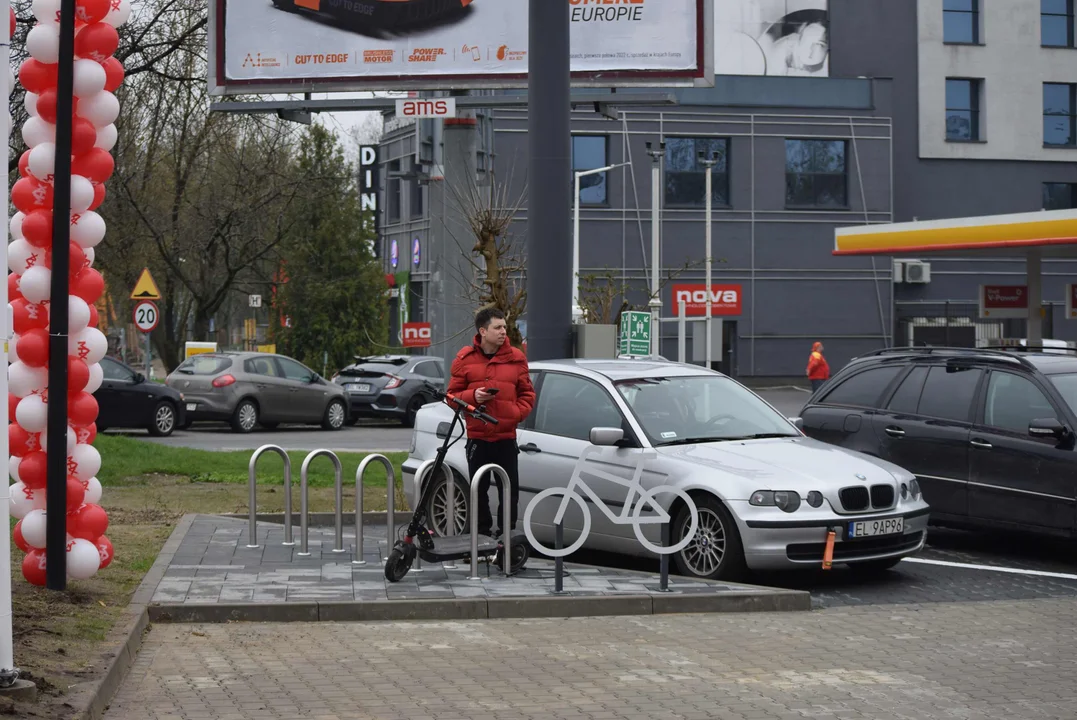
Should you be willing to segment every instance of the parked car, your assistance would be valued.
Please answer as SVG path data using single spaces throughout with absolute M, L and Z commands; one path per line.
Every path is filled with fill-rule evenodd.
M 672 558 L 681 572 L 695 577 L 736 579 L 746 570 L 820 567 L 829 530 L 835 530 L 834 562 L 865 570 L 885 569 L 923 548 L 929 511 L 912 474 L 891 463 L 805 437 L 793 423 L 752 391 L 725 375 L 696 366 L 637 360 L 568 360 L 533 362 L 529 370 L 538 395 L 534 410 L 518 430 L 521 524 L 529 502 L 547 488 L 568 488 L 577 461 L 585 451 L 594 457 L 593 468 L 624 478 L 625 484 L 583 476 L 587 484 L 616 515 L 626 503 L 627 487 L 639 461 L 643 463 L 640 481 L 644 490 L 667 484 L 689 494 L 698 511 L 698 532 Z M 564 520 L 564 547 L 569 547 L 582 535 L 584 506 L 592 519 L 583 547 L 654 558 L 637 538 L 640 531 L 650 543 L 660 543 L 659 525 L 616 522 L 575 492 Z M 418 412 L 409 458 L 403 463 L 404 488 L 414 504 L 419 495 L 416 474 L 423 461 L 433 458 L 449 426 L 453 412 L 445 402 L 427 405 Z M 462 441 L 452 445 L 445 459 L 455 475 L 455 532 L 467 534 L 468 469 Z M 686 501 L 671 493 L 652 496 L 672 518 L 669 548 L 687 538 L 692 522 Z M 537 541 L 552 549 L 557 500 L 537 502 L 531 522 Z M 431 494 L 429 513 L 437 533 L 446 533 L 446 481 L 439 473 Z
M 809 399 L 801 413 L 804 432 L 812 438 L 899 464 L 915 474 L 932 509 L 931 523 L 956 527 L 1000 528 L 1069 536 L 1077 535 L 1077 454 L 1073 451 L 1077 422 L 1077 355 L 1036 351 L 916 347 L 882 350 L 855 358 Z
M 332 380 L 343 387 L 347 394 L 352 419 L 357 420 L 362 417 L 398 419 L 406 427 L 413 427 L 418 409 L 433 400 L 427 382 L 444 391 L 445 383 L 442 358 L 437 357 L 405 355 L 385 355 L 368 357 L 356 357 L 356 362 L 341 370 Z
M 100 362 L 103 373 L 102 385 L 93 393 L 100 407 L 96 424 L 99 432 L 112 428 L 145 428 L 153 436 L 168 436 L 185 422 L 185 411 L 184 396 L 174 389 L 148 379 L 142 374 L 119 360 L 105 356 Z
M 235 432 L 249 433 L 258 425 L 272 430 L 281 423 L 320 424 L 327 430 L 339 430 L 346 424 L 348 416 L 346 396 L 342 388 L 322 378 L 315 372 L 294 359 L 274 354 L 254 352 L 215 352 L 195 355 L 184 361 L 165 381 L 169 386 L 184 393 L 187 421 L 218 420 L 228 421 Z

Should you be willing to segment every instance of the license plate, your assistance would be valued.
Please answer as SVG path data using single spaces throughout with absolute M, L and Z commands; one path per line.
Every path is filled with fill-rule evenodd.
M 186 406 L 186 410 L 189 411 L 194 411 L 198 408 L 196 403 L 187 403 Z
M 351 384 L 348 388 L 351 392 L 362 393 L 371 393 L 371 384 Z
M 851 523 L 848 528 L 848 539 L 853 539 L 870 537 L 902 533 L 904 529 L 903 521 L 902 517 L 863 521 Z

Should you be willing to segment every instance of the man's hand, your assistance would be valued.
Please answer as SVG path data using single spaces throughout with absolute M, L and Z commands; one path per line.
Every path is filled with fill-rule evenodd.
M 478 388 L 475 392 L 475 400 L 478 405 L 484 404 L 488 401 L 494 397 L 494 395 L 487 392 L 485 388 Z

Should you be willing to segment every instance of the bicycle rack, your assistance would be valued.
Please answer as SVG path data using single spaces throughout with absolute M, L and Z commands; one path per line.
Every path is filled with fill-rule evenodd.
M 479 467 L 471 479 L 469 512 L 471 520 L 471 530 L 470 534 L 471 548 L 471 575 L 468 580 L 481 580 L 477 573 L 478 535 L 478 515 L 477 511 L 479 480 L 485 473 L 490 472 L 496 475 L 502 484 L 502 511 L 503 572 L 506 576 L 510 576 L 512 551 L 510 533 L 512 505 L 511 500 L 511 484 L 507 472 L 499 465 L 492 463 Z
M 308 549 L 308 535 L 309 531 L 308 522 L 308 472 L 311 461 L 320 456 L 327 456 L 333 462 L 335 474 L 335 533 L 336 545 L 332 552 L 337 553 L 343 553 L 343 512 L 342 466 L 339 457 L 334 453 L 325 449 L 319 449 L 311 452 L 304 460 L 301 467 L 301 548 L 298 555 L 302 557 L 310 556 Z
M 256 511 L 257 500 L 256 481 L 256 466 L 259 459 L 265 452 L 274 452 L 281 456 L 284 462 L 284 499 L 285 515 L 284 520 L 285 538 L 282 544 L 286 546 L 294 546 L 292 534 L 292 513 L 291 492 L 292 486 L 290 457 L 283 449 L 275 445 L 267 444 L 257 449 L 253 454 L 249 463 L 249 542 L 246 548 L 257 548 L 257 534 Z
M 379 462 L 383 465 L 386 471 L 388 492 L 387 503 L 390 532 L 389 550 L 391 551 L 393 522 L 392 517 L 395 492 L 395 472 L 391 461 L 385 456 L 381 454 L 372 454 L 364 458 L 358 467 L 356 474 L 355 520 L 356 542 L 355 558 L 352 562 L 353 565 L 365 565 L 363 546 L 363 492 L 365 472 L 372 463 Z

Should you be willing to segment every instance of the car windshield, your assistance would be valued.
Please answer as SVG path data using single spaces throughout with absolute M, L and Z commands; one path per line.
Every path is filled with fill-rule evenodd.
M 1063 374 L 1053 374 L 1047 376 L 1070 408 L 1077 414 L 1077 373 L 1067 373 Z
M 644 378 L 618 382 L 616 386 L 647 434 L 652 444 L 656 446 L 776 437 L 796 437 L 798 433 L 789 421 L 749 390 L 728 378 L 720 376 L 690 376 L 662 378 Z
M 230 367 L 232 362 L 230 358 L 226 357 L 203 354 L 199 354 L 187 359 L 177 368 L 177 372 L 192 375 L 214 375 Z

